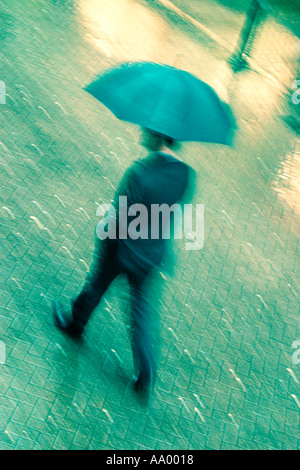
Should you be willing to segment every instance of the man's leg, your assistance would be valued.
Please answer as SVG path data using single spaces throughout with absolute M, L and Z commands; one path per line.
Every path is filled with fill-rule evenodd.
M 75 323 L 82 330 L 87 323 L 92 313 L 100 302 L 103 295 L 111 283 L 117 276 L 119 273 L 116 268 L 112 263 L 109 265 L 104 265 L 99 272 L 95 274 L 91 273 L 87 278 L 82 290 L 76 298 L 71 301 L 72 307 L 72 316 Z
M 133 359 L 135 364 L 137 376 L 136 388 L 139 390 L 146 387 L 151 390 L 154 381 L 156 370 L 157 326 L 157 321 L 152 308 L 149 304 L 146 287 L 148 278 L 137 278 L 129 274 L 129 280 L 131 289 L 132 303 L 132 334 L 131 339 L 132 343 Z
M 105 244 L 105 249 L 100 248 L 97 240 L 96 244 L 93 262 L 90 271 L 87 276 L 83 288 L 79 294 L 72 302 L 72 313 L 71 318 L 67 318 L 63 313 L 60 304 L 56 301 L 54 315 L 57 326 L 64 330 L 72 336 L 81 336 L 82 332 L 92 313 L 99 303 L 104 293 L 107 289 L 112 281 L 121 273 L 115 256 L 115 247 L 113 243 L 109 243 Z

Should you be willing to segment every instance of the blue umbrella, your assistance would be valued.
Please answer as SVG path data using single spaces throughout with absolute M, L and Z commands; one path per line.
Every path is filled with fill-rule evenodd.
M 217 94 L 209 85 L 187 72 L 170 66 L 149 62 L 134 62 L 132 63 L 124 63 L 103 73 L 84 89 L 101 102 L 119 119 L 137 124 L 143 127 L 170 137 L 175 140 L 184 141 L 195 141 L 219 143 L 231 145 L 234 131 L 236 124 L 229 105 L 221 101 Z

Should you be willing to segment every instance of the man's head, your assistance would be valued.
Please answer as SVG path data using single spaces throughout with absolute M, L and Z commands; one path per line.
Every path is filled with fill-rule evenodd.
M 148 129 L 143 129 L 143 130 L 141 138 L 141 145 L 152 151 L 158 151 L 163 148 L 166 147 L 174 150 L 179 147 L 179 143 L 171 138 L 162 134 L 152 131 Z

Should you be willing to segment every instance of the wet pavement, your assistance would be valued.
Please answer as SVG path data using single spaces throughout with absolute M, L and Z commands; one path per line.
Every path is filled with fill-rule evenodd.
M 241 13 L 222 23 L 222 28 L 213 29 L 213 16 L 222 4 L 206 9 L 206 23 L 195 17 L 203 29 L 167 16 L 158 3 L 124 0 L 41 1 L 3 0 L 0 11 L 1 77 L 6 86 L 6 105 L 0 105 L 0 219 L 1 223 L 0 316 L 0 339 L 7 355 L 0 367 L 0 449 L 299 449 L 300 365 L 293 361 L 293 342 L 300 339 L 298 242 L 299 238 L 299 136 L 284 122 L 288 92 L 295 77 L 295 53 L 298 42 L 291 29 L 273 16 L 267 17 L 251 50 L 250 69 L 234 75 L 226 64 L 235 44 Z M 188 143 L 182 148 L 182 157 L 198 171 L 198 185 L 194 203 L 205 203 L 205 242 L 203 250 L 187 252 L 179 241 L 174 245 L 179 257 L 174 275 L 161 273 L 164 283 L 161 302 L 157 306 L 161 316 L 161 353 L 159 373 L 153 398 L 148 408 L 138 401 L 128 383 L 133 367 L 126 318 L 130 304 L 126 283 L 121 278 L 113 285 L 90 322 L 84 340 L 75 343 L 54 328 L 51 315 L 51 300 L 59 296 L 67 306 L 70 297 L 80 290 L 92 256 L 98 203 L 109 203 L 126 167 L 145 152 L 138 144 L 139 132 L 135 126 L 119 121 L 81 89 L 98 73 L 118 61 L 140 59 L 162 62 L 184 68 L 213 85 L 232 104 L 239 127 L 234 147 Z M 154 284 L 153 303 L 158 293 Z

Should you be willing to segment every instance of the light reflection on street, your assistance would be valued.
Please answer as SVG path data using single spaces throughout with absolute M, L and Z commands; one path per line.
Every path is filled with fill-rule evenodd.
M 162 17 L 141 5 L 130 0 L 116 0 L 112 3 L 105 0 L 81 0 L 79 3 L 79 10 L 82 16 L 83 23 L 87 29 L 87 40 L 97 47 L 106 55 L 114 60 L 154 60 L 158 61 L 160 57 L 164 60 L 170 54 L 169 45 L 169 29 Z M 168 62 L 173 61 L 170 56 Z
M 227 89 L 232 75 L 228 67 L 224 68 L 218 59 L 213 57 L 209 51 L 178 27 L 173 27 L 163 19 L 162 15 L 147 8 L 137 2 L 130 0 L 117 0 L 109 3 L 104 0 L 80 0 L 78 7 L 82 22 L 86 30 L 85 39 L 94 47 L 113 65 L 117 62 L 143 60 L 163 63 L 187 70 L 213 86 L 223 98 L 227 99 Z

